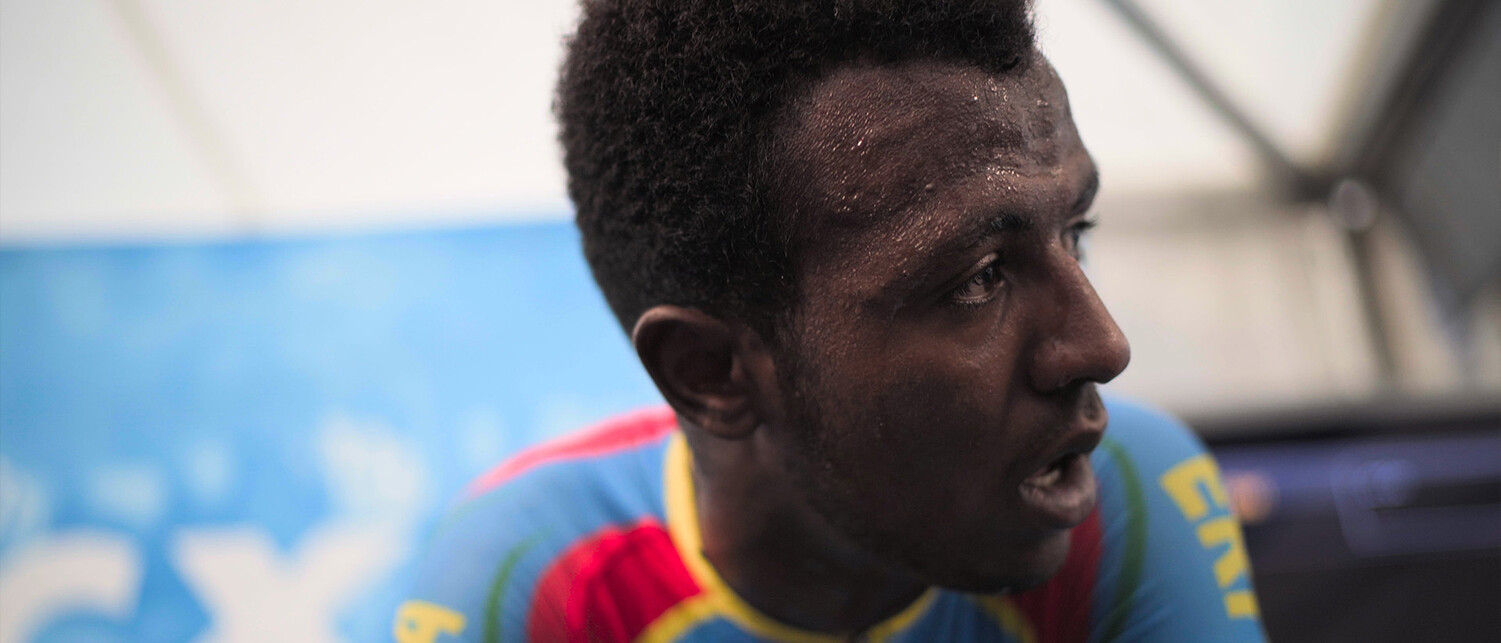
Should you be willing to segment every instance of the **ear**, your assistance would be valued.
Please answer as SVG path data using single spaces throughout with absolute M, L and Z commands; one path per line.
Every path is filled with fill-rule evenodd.
M 763 345 L 750 329 L 740 324 L 727 322 L 697 310 L 671 305 L 659 305 L 648 310 L 638 319 L 632 334 L 632 341 L 641 361 L 661 392 L 675 411 L 696 425 L 717 436 L 732 439 L 747 437 L 761 424 L 758 380 L 752 366 L 770 363 Z

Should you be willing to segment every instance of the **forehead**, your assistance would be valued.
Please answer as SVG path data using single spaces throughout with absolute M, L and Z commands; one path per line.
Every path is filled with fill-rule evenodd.
M 1039 216 L 1064 207 L 1094 169 L 1073 125 L 1062 84 L 1044 59 L 1037 55 L 1021 72 L 994 75 L 972 66 L 920 60 L 895 66 L 851 64 L 835 69 L 810 88 L 790 109 L 783 128 L 784 162 L 778 182 L 785 201 L 795 212 L 803 255 L 820 252 L 820 246 L 836 243 L 847 247 L 852 237 L 885 236 L 915 227 L 940 236 L 943 227 L 960 225 L 959 211 L 1000 209 L 1021 216 Z

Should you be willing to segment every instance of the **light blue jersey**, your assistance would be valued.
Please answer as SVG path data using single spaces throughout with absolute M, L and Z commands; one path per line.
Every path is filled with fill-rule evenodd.
M 779 623 L 738 598 L 701 554 L 688 451 L 670 410 L 659 407 L 616 419 L 571 438 L 523 453 L 478 481 L 467 500 L 437 532 L 412 596 L 396 614 L 395 637 L 401 643 L 468 641 L 836 641 L 841 639 Z M 1062 570 L 1045 585 L 1014 595 L 976 596 L 934 587 L 892 618 L 867 630 L 865 641 L 984 641 L 1031 642 L 1144 641 L 1175 643 L 1259 641 L 1264 639 L 1242 539 L 1215 463 L 1190 431 L 1169 417 L 1130 403 L 1109 399 L 1110 422 L 1104 441 L 1092 456 L 1100 490 L 1098 508 L 1072 532 L 1070 552 Z

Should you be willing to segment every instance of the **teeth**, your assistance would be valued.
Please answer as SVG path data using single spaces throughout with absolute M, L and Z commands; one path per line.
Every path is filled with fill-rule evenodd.
M 1033 477 L 1032 482 L 1037 485 L 1042 486 L 1049 486 L 1060 480 L 1063 474 L 1063 467 L 1061 461 L 1052 464 L 1043 472 Z
M 1053 461 L 1044 469 L 1035 474 L 1029 479 L 1029 483 L 1033 485 L 1043 487 L 1050 486 L 1060 481 L 1064 474 L 1072 455 L 1064 455 Z

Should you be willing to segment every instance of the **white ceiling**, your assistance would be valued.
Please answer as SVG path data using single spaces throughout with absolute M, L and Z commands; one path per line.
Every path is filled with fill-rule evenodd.
M 1382 21 L 1396 19 L 1394 8 L 1378 0 L 1255 1 L 1233 0 L 1137 0 L 1180 46 L 1216 78 L 1224 91 L 1290 156 L 1308 166 L 1323 163 L 1333 151 L 1329 147 L 1334 133 L 1367 79 L 1354 71 L 1363 68 L 1377 52 L 1370 47 L 1378 41 L 1366 37 L 1383 29 Z
M 299 230 L 441 225 L 459 222 L 562 218 L 568 212 L 548 105 L 563 36 L 574 18 L 572 1 L 411 2 L 335 0 L 0 0 L 0 241 L 257 235 Z M 1257 182 L 1257 164 L 1250 150 L 1167 69 L 1102 0 L 1039 0 L 1037 10 L 1043 45 L 1069 86 L 1077 122 L 1104 175 L 1107 194 L 1246 189 Z M 1317 160 L 1342 109 L 1350 70 L 1362 57 L 1362 36 L 1379 17 L 1380 0 L 1287 0 L 1251 3 L 1222 0 L 1143 0 L 1143 5 L 1210 69 L 1296 159 Z

